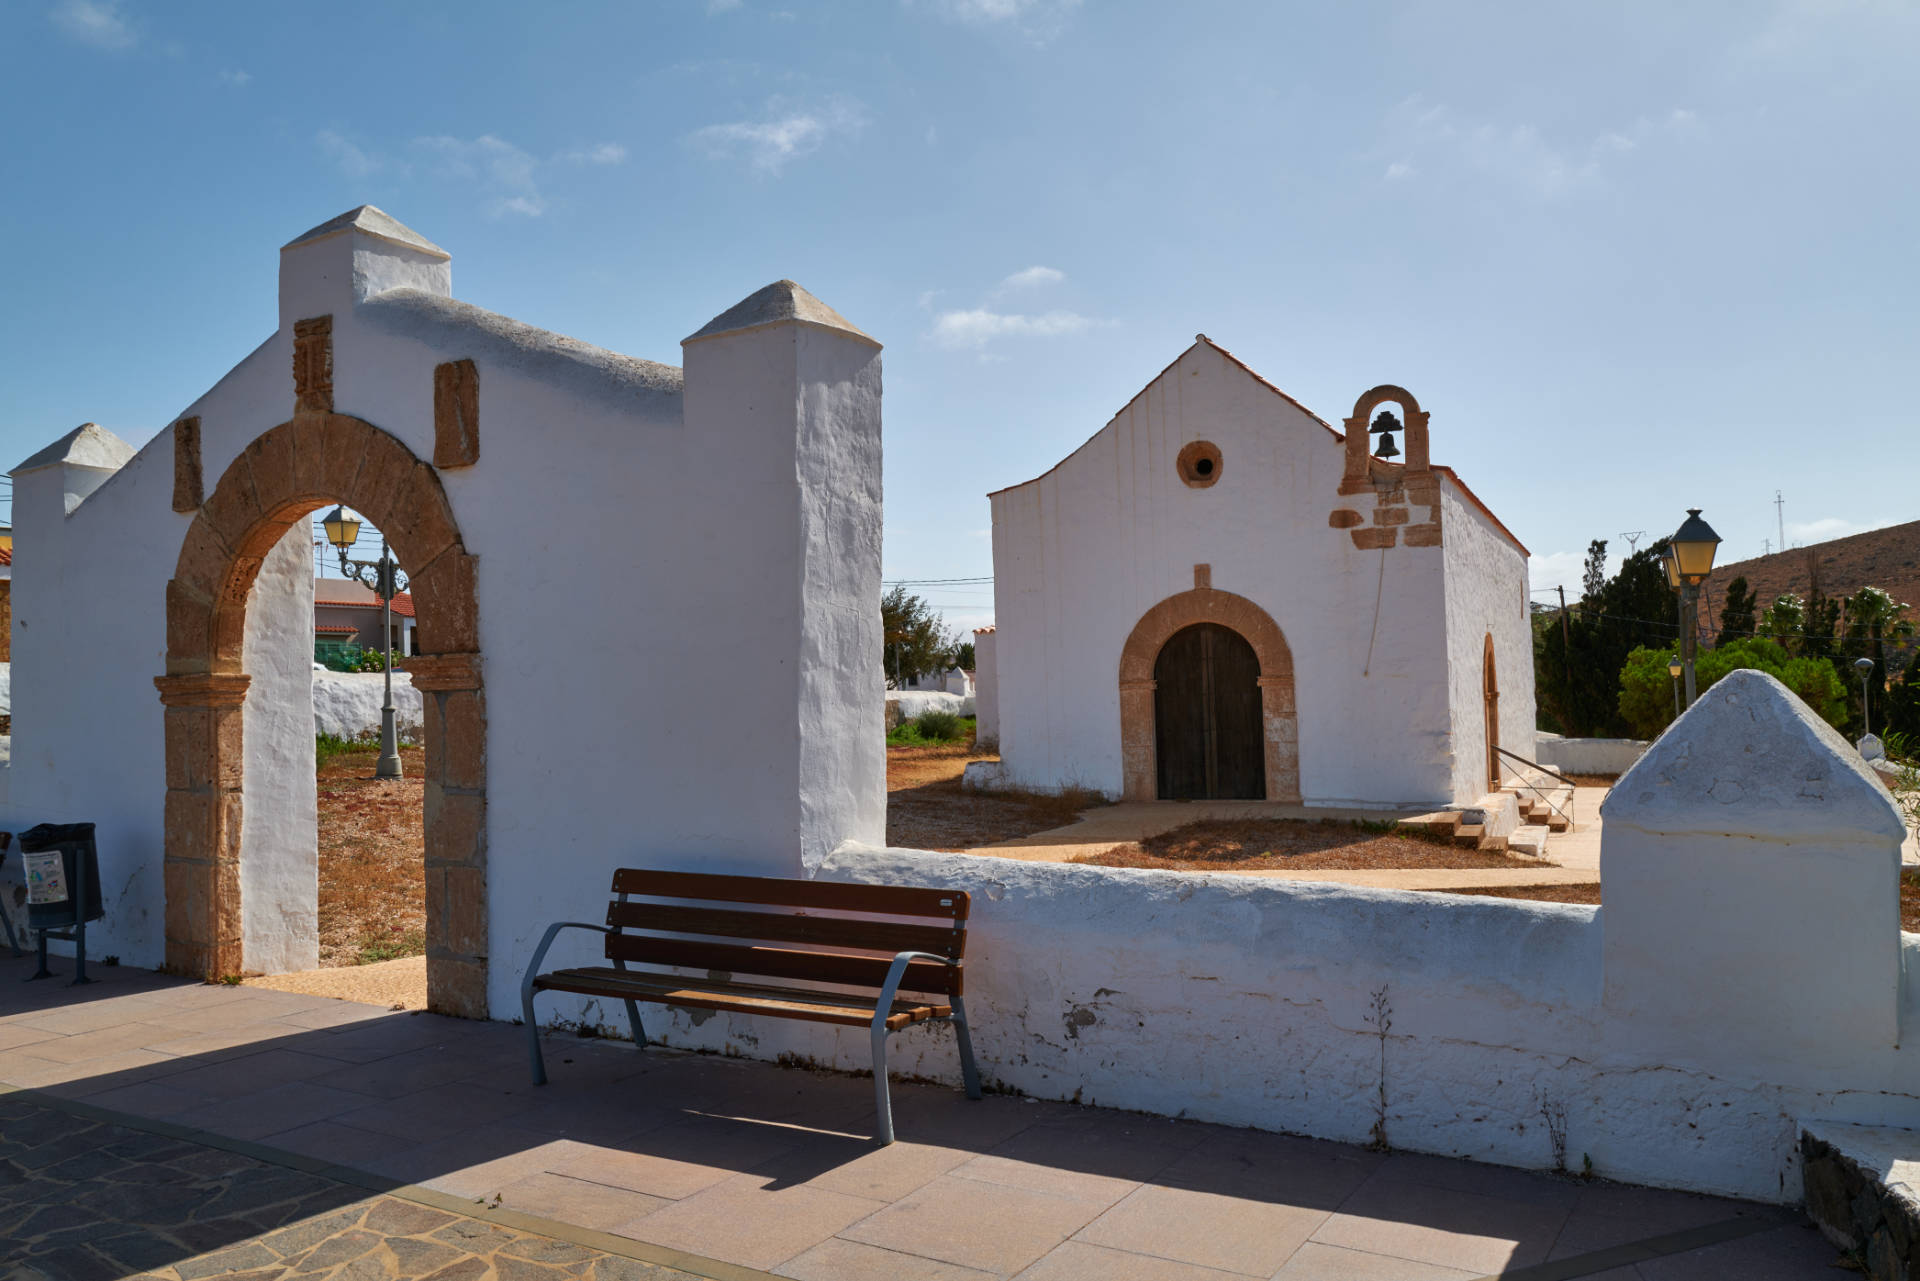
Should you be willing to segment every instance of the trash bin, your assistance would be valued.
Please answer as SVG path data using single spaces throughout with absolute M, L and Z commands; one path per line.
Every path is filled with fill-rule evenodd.
M 86 983 L 85 924 L 104 917 L 94 823 L 67 824 L 40 824 L 18 835 L 28 890 L 28 928 L 39 933 L 39 968 L 32 978 L 51 977 L 47 965 L 47 939 L 51 936 L 75 942 L 75 984 Z

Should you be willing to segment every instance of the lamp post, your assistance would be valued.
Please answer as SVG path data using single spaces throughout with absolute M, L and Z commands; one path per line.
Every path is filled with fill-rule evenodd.
M 1685 705 L 1689 707 L 1696 698 L 1695 655 L 1697 634 L 1698 589 L 1710 575 L 1716 550 L 1721 540 L 1701 516 L 1701 509 L 1688 509 L 1688 517 L 1670 538 L 1666 566 L 1670 584 L 1677 586 L 1681 592 L 1682 614 L 1681 655 L 1684 669 Z
M 322 520 L 328 541 L 336 549 L 343 574 L 355 581 L 372 588 L 383 604 L 383 659 L 384 693 L 382 712 L 380 755 L 376 767 L 376 778 L 398 778 L 402 776 L 402 765 L 398 752 L 395 713 L 392 696 L 392 599 L 398 592 L 398 566 L 389 553 L 384 533 L 380 558 L 373 562 L 349 560 L 348 552 L 357 539 L 361 522 L 341 505 L 337 507 Z
M 1853 665 L 1860 678 L 1862 694 L 1864 737 L 1871 737 L 1868 678 L 1874 666 L 1873 660 L 1864 656 L 1855 660 Z
M 1683 668 L 1676 650 L 1676 656 L 1670 663 L 1668 668 L 1671 680 L 1674 704 L 1674 714 L 1676 721 L 1681 713 L 1680 698 L 1680 680 Z

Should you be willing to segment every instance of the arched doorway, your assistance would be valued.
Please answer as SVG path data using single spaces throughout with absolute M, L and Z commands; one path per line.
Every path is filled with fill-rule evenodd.
M 1160 650 L 1154 668 L 1154 693 L 1157 794 L 1163 800 L 1266 798 L 1259 684 L 1260 665 L 1251 645 L 1234 631 L 1217 623 L 1197 623 L 1177 631 Z
M 167 591 L 167 675 L 155 679 L 166 711 L 165 912 L 167 965 L 174 971 L 215 979 L 245 970 L 240 871 L 245 770 L 243 704 L 250 679 L 241 665 L 247 602 L 265 556 L 291 528 L 321 507 L 340 502 L 358 509 L 387 534 L 401 562 L 418 568 L 412 577 L 421 654 L 405 664 L 423 696 L 428 997 L 430 1009 L 472 1017 L 486 1016 L 487 949 L 485 708 L 475 602 L 475 558 L 465 549 L 437 472 L 390 435 L 357 418 L 331 413 L 330 395 L 317 405 L 302 397 L 294 419 L 264 433 L 236 458 L 195 513 Z
M 1157 669 L 1163 652 L 1177 633 L 1199 624 L 1216 624 L 1251 650 L 1255 660 L 1261 771 L 1261 794 L 1268 800 L 1296 802 L 1300 800 L 1297 720 L 1291 652 L 1281 629 L 1263 609 L 1247 598 L 1204 585 L 1163 600 L 1142 615 L 1123 646 L 1119 669 L 1122 793 L 1127 800 L 1155 800 L 1160 794 Z M 1197 566 L 1196 581 L 1203 580 Z
M 1499 754 L 1499 716 L 1498 707 L 1499 695 L 1495 659 L 1494 643 L 1489 632 L 1485 638 L 1483 660 L 1484 734 L 1486 744 L 1488 791 L 1499 791 L 1502 781 Z

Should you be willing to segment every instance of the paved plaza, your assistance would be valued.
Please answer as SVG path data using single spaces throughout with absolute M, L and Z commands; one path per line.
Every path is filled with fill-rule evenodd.
M 968 1103 L 956 1089 L 896 1084 L 898 1144 L 871 1147 L 871 1082 L 858 1077 L 554 1035 L 547 1044 L 551 1086 L 528 1085 L 522 1029 L 254 988 L 211 986 L 103 965 L 94 986 L 23 982 L 30 963 L 0 959 L 0 1281 L 88 1281 L 113 1277 L 477 1281 L 799 1278 L 817 1279 L 1162 1278 L 1179 1281 L 1513 1277 L 1662 1281 L 1831 1277 L 1836 1254 L 1793 1210 L 1005 1096 Z

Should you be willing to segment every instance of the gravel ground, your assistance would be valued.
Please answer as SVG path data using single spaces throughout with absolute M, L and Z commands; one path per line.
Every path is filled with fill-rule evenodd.
M 422 1010 L 426 1008 L 426 957 L 411 956 L 395 960 L 364 965 L 331 967 L 311 971 L 243 979 L 243 985 L 301 994 L 324 996 L 394 1009 Z
M 994 754 L 977 752 L 970 744 L 947 747 L 888 747 L 888 779 L 887 842 L 890 846 L 940 851 L 962 851 L 1050 830 L 1072 822 L 1083 809 L 1106 802 L 1094 793 L 1057 796 L 1015 792 L 983 793 L 961 789 L 960 779 L 968 762 L 999 759 Z
M 1277 870 L 1329 870 L 1539 868 L 1539 861 L 1379 830 L 1379 826 L 1331 820 L 1253 819 L 1195 822 L 1144 839 L 1074 858 L 1075 863 L 1132 868 L 1248 872 Z

